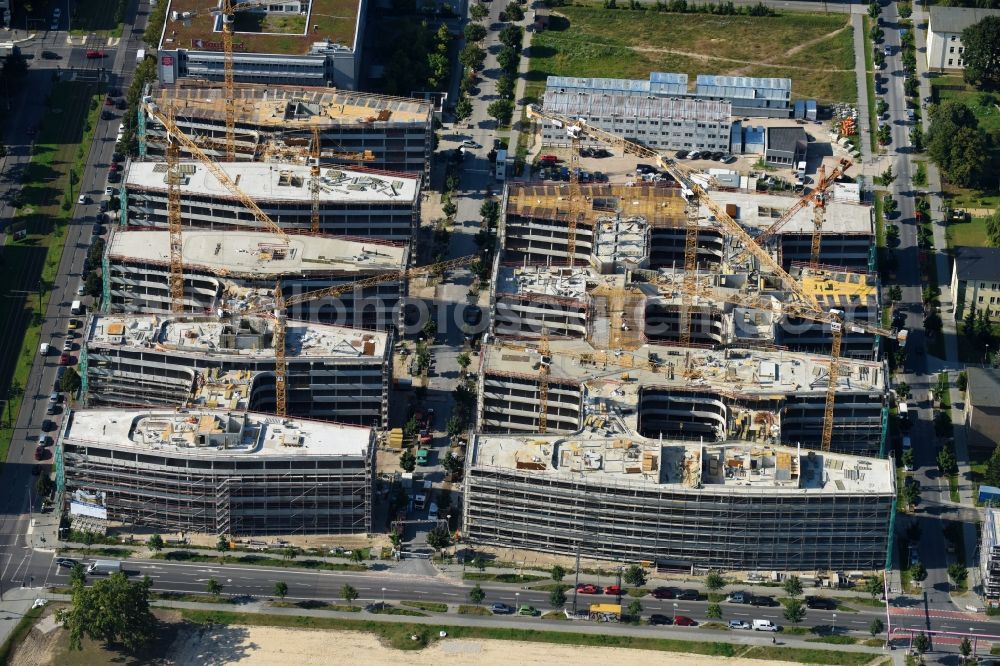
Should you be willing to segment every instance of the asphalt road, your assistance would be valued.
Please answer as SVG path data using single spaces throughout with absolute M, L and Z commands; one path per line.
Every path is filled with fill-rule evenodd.
M 114 148 L 121 111 L 114 110 L 114 119 L 99 120 L 81 183 L 82 192 L 89 193 L 94 203 L 75 206 L 72 225 L 67 230 L 64 250 L 43 322 L 41 339 L 56 347 L 47 357 L 37 357 L 24 388 L 24 400 L 15 421 L 15 429 L 7 459 L 0 476 L 3 512 L 0 516 L 0 584 L 2 588 L 39 581 L 39 573 L 51 564 L 51 554 L 32 550 L 24 543 L 33 513 L 40 507 L 33 493 L 35 479 L 33 475 L 35 443 L 45 420 L 59 421 L 65 413 L 65 396 L 56 415 L 46 415 L 46 407 L 55 382 L 60 350 L 68 334 L 69 305 L 77 298 L 77 288 L 83 276 L 83 264 L 91 244 L 94 216 L 98 211 L 97 202 L 104 190 L 107 171 Z M 46 112 L 45 101 L 55 72 L 64 78 L 96 82 L 102 78 L 109 84 L 124 91 L 130 83 L 135 64 L 135 52 L 141 45 L 141 29 L 135 28 L 138 8 L 132 3 L 127 12 L 122 41 L 115 49 L 100 45 L 108 56 L 102 60 L 85 58 L 86 46 L 69 46 L 64 32 L 40 32 L 35 39 L 21 44 L 22 51 L 29 59 L 29 74 L 21 89 L 12 98 L 6 141 L 15 159 L 7 162 L 0 178 L 0 196 L 18 188 L 24 167 L 30 155 L 29 131 Z M 0 211 L 0 219 L 10 220 L 10 199 L 4 197 L 7 207 Z M 41 58 L 43 49 L 60 54 L 60 59 Z M 74 342 L 74 364 L 79 353 L 79 342 Z M 20 344 L 20 340 L 0 340 L 0 344 Z M 141 26 L 146 22 L 144 11 L 137 22 Z M 51 464 L 51 456 L 43 464 Z

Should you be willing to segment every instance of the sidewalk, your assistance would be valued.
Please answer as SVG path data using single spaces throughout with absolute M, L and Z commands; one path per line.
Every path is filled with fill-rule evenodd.
M 6 641 L 27 612 L 31 609 L 35 600 L 39 598 L 51 599 L 44 588 L 32 588 L 14 587 L 2 591 L 2 601 L 0 601 L 0 644 Z
M 864 15 L 852 12 L 851 21 L 853 30 L 857 92 L 858 130 L 858 134 L 863 164 L 870 164 L 873 160 L 870 138 L 871 137 L 870 116 L 868 107 L 867 86 L 868 73 L 866 67 L 866 53 L 864 23 Z

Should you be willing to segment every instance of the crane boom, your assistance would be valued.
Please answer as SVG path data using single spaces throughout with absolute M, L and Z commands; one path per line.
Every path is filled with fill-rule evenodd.
M 194 141 L 179 129 L 172 119 L 166 117 L 154 103 L 147 103 L 146 108 L 148 113 L 165 127 L 168 133 L 177 141 L 184 145 L 193 156 L 199 161 L 215 176 L 217 180 L 249 209 L 256 220 L 287 243 L 288 237 L 284 230 L 276 223 L 226 174 L 224 170 L 209 157 Z
M 222 25 L 224 52 L 224 87 L 226 134 L 226 140 L 225 149 L 226 161 L 231 162 L 235 161 L 235 117 L 234 72 L 232 36 L 232 29 L 235 19 L 231 0 L 222 0 Z

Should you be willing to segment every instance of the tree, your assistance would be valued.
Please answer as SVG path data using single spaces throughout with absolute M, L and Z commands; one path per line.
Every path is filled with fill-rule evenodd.
M 635 619 L 639 619 L 643 610 L 643 607 L 639 599 L 634 599 L 629 603 L 627 611 L 628 611 L 628 615 Z
M 85 294 L 98 299 L 102 294 L 103 282 L 101 275 L 98 271 L 91 271 L 87 276 L 85 280 Z
M 228 538 L 225 534 L 220 534 L 217 539 L 216 550 L 223 552 L 229 551 L 230 547 L 230 543 Z
M 913 645 L 916 650 L 920 653 L 924 653 L 930 649 L 930 640 L 925 633 L 922 632 L 914 638 Z
M 869 632 L 873 637 L 880 633 L 884 632 L 884 623 L 878 618 L 873 619 L 868 628 Z
M 890 195 L 887 194 L 883 199 L 883 205 L 885 212 L 890 213 L 895 212 L 898 208 L 898 204 L 897 200 Z
M 132 653 L 152 640 L 156 633 L 157 620 L 149 611 L 149 595 L 152 582 L 148 576 L 139 581 L 130 582 L 124 572 L 118 572 L 95 582 L 90 588 L 86 587 L 81 564 L 71 572 L 72 602 L 70 607 L 57 612 L 57 620 L 63 623 L 69 635 L 69 646 L 71 650 L 81 650 L 84 636 L 111 645 L 120 644 Z
M 74 394 L 81 388 L 82 382 L 81 378 L 77 371 L 72 367 L 68 367 L 62 377 L 60 386 L 64 392 Z
M 987 462 L 987 466 L 984 475 L 984 484 L 995 486 L 1000 486 L 1000 447 L 993 450 L 993 452 Z
M 206 586 L 206 591 L 214 597 L 218 597 L 221 593 L 223 588 L 222 584 L 216 579 L 212 577 L 208 579 Z
M 915 458 L 912 447 L 904 451 L 902 455 L 902 461 L 904 468 L 909 469 L 913 469 L 915 465 Z
M 795 598 L 801 595 L 803 591 L 803 588 L 800 579 L 796 576 L 793 575 L 786 578 L 783 584 L 783 588 L 786 594 L 790 597 Z
M 432 340 L 436 336 L 437 330 L 437 324 L 433 317 L 429 317 L 425 323 L 421 330 L 422 333 L 427 339 Z M 449 200 L 449 202 L 454 206 L 455 204 Z
M 909 572 L 911 579 L 917 582 L 920 582 L 926 579 L 928 574 L 925 567 L 922 562 L 918 561 L 909 567 Z
M 464 120 L 472 115 L 473 107 L 467 95 L 462 95 L 456 104 L 455 109 L 455 115 L 458 120 Z
M 427 542 L 429 546 L 439 551 L 447 547 L 451 544 L 451 535 L 447 527 L 439 526 L 431 530 L 427 535 Z
M 965 47 L 964 58 L 964 75 L 966 82 L 981 88 L 994 88 L 1000 85 L 1000 16 L 988 16 L 979 22 L 966 28 L 962 34 L 962 43 Z
M 949 576 L 954 582 L 956 586 L 963 587 L 967 579 L 968 571 L 964 564 L 960 562 L 955 562 L 948 566 L 947 572 Z
M 481 572 L 485 570 L 486 566 L 486 562 L 485 558 L 481 555 L 476 555 L 473 559 L 471 563 L 473 567 L 477 569 Z
M 519 59 L 517 52 L 512 48 L 507 46 L 503 46 L 497 56 L 497 62 L 503 71 L 508 73 L 512 73 L 516 72 Z
M 986 220 L 986 231 L 989 244 L 993 247 L 1000 247 L 1000 210 L 995 210 Z
M 945 475 L 952 475 L 957 473 L 957 462 L 955 454 L 953 450 L 950 446 L 945 446 L 937 453 L 936 461 L 940 471 Z
M 457 357 L 456 360 L 462 371 L 465 372 L 471 364 L 471 358 L 468 352 L 460 352 Z
M 470 68 L 474 71 L 478 71 L 482 69 L 484 64 L 486 54 L 485 50 L 473 43 L 468 43 L 462 50 L 459 55 L 459 62 L 466 67 Z
M 352 550 L 350 558 L 351 562 L 358 564 L 363 563 L 365 559 L 365 550 L 358 548 Z
M 282 581 L 277 581 L 274 586 L 273 590 L 273 594 L 281 599 L 284 599 L 288 592 L 288 586 L 286 582 Z
M 505 99 L 513 99 L 515 91 L 515 87 L 516 83 L 514 78 L 511 74 L 504 72 L 497 81 L 496 90 L 498 96 Z
M 518 52 L 521 50 L 523 42 L 523 29 L 519 26 L 512 24 L 508 24 L 501 29 L 498 34 L 498 38 L 501 44 L 511 48 Z
M 481 23 L 470 23 L 465 26 L 464 32 L 465 40 L 470 43 L 482 41 L 486 36 L 488 31 Z
M 802 602 L 796 599 L 792 599 L 786 604 L 783 615 L 786 620 L 796 625 L 804 619 L 806 614 L 806 609 Z
M 722 610 L 720 604 L 716 603 L 712 603 L 707 606 L 706 612 L 706 617 L 717 620 L 722 618 Z
M 875 19 L 880 15 L 881 11 L 881 5 L 877 2 L 871 2 L 868 7 L 868 14 L 870 18 Z
M 445 470 L 452 479 L 454 479 L 461 475 L 464 469 L 464 462 L 457 456 L 450 452 L 443 458 L 442 465 Z
M 550 573 L 552 580 L 558 583 L 562 581 L 565 576 L 566 572 L 565 568 L 559 565 L 554 565 L 551 570 Z
M 967 105 L 959 101 L 952 100 L 937 106 L 932 115 L 929 129 L 926 138 L 927 153 L 950 181 L 962 186 L 971 186 L 977 184 L 987 168 L 989 142 L 974 113 Z
M 551 590 L 549 598 L 550 605 L 556 608 L 561 608 L 566 604 L 567 599 L 565 591 L 565 587 L 561 585 L 558 585 Z
M 882 124 L 878 126 L 877 134 L 877 138 L 878 142 L 882 145 L 886 145 L 891 143 L 891 127 L 887 124 Z
M 513 22 L 517 22 L 524 19 L 524 12 L 519 3 L 515 0 L 511 0 L 505 7 L 505 11 L 509 20 Z
M 623 579 L 626 584 L 636 587 L 641 587 L 645 585 L 647 581 L 646 571 L 640 565 L 631 565 L 624 570 Z
M 399 463 L 401 468 L 406 472 L 411 472 L 415 469 L 416 463 L 416 459 L 414 454 L 410 449 L 406 449 L 401 453 Z
M 727 585 L 727 582 L 718 571 L 713 570 L 708 572 L 705 578 L 705 584 L 708 589 L 713 592 L 717 592 L 722 589 Z
M 863 590 L 868 593 L 869 593 L 873 601 L 883 593 L 884 589 L 883 581 L 881 576 L 874 576 L 867 579 L 864 585 Z
M 895 181 L 896 177 L 891 166 L 889 166 L 878 178 L 879 184 L 885 187 L 889 186 Z
M 960 652 L 964 660 L 970 656 L 972 652 L 972 646 L 970 641 L 968 637 L 963 637 L 962 641 L 960 645 Z
M 160 551 L 164 546 L 164 542 L 160 534 L 153 534 L 147 541 L 147 547 L 154 552 Z
M 468 595 L 471 602 L 477 605 L 481 603 L 484 599 L 486 595 L 479 584 L 477 583 L 473 588 L 469 590 Z
M 344 584 L 340 590 L 340 596 L 353 608 L 353 601 L 358 598 L 358 591 L 352 586 L 348 584 Z
M 488 15 L 488 10 L 483 4 L 476 2 L 470 6 L 470 16 L 473 21 L 479 21 L 485 19 Z
M 504 126 L 510 124 L 513 114 L 514 106 L 512 101 L 503 99 L 492 101 L 487 108 L 488 115 L 496 119 L 499 125 Z
M 42 498 L 48 498 L 55 488 L 55 484 L 48 473 L 41 473 L 35 485 L 36 494 Z

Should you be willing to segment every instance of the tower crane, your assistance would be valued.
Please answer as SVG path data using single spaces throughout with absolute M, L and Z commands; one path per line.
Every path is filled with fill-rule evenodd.
M 551 352 L 547 330 L 543 329 L 538 344 L 538 351 L 540 356 L 539 375 L 539 410 L 538 427 L 540 433 L 547 433 L 548 384 L 551 362 Z
M 183 312 L 184 308 L 183 242 L 182 237 L 181 203 L 180 186 L 182 178 L 179 168 L 179 148 L 177 140 L 168 135 L 166 149 L 167 172 L 166 176 L 167 192 L 167 208 L 169 243 L 169 263 L 170 267 L 169 282 L 171 301 L 171 310 L 176 313 Z M 167 115 L 172 119 L 174 106 L 170 105 L 167 110 Z
M 276 415 L 286 416 L 287 404 L 286 392 L 287 386 L 287 371 L 286 336 L 287 308 L 323 298 L 334 297 L 349 291 L 392 281 L 401 281 L 427 273 L 436 273 L 468 265 L 479 259 L 475 254 L 467 256 L 399 272 L 394 271 L 383 273 L 349 283 L 333 286 L 298 294 L 285 298 L 279 282 L 275 289 L 273 303 L 260 305 L 241 311 L 239 315 L 268 315 L 274 322 L 275 375 L 276 397 Z
M 319 182 L 320 174 L 320 165 L 321 141 L 320 128 L 313 125 L 312 132 L 310 171 L 311 220 L 311 230 L 314 234 L 318 234 L 320 230 L 320 186 Z
M 846 158 L 840 160 L 839 164 L 827 175 L 824 166 L 820 166 L 816 187 L 808 193 L 801 197 L 772 224 L 754 238 L 756 243 L 763 247 L 767 241 L 779 231 L 793 216 L 810 203 L 814 204 L 814 223 L 811 260 L 814 266 L 818 261 L 818 254 L 823 222 L 823 214 L 819 212 L 824 208 L 826 197 L 826 191 L 853 166 L 852 162 Z M 734 263 L 741 263 L 747 255 L 746 251 L 740 253 Z
M 667 171 L 681 187 L 685 197 L 695 199 L 707 207 L 721 226 L 753 256 L 757 259 L 761 267 L 779 279 L 798 302 L 784 305 L 785 312 L 830 325 L 832 341 L 829 374 L 830 378 L 826 400 L 821 441 L 821 450 L 829 450 L 832 437 L 834 406 L 840 349 L 845 324 L 860 331 L 889 336 L 905 346 L 906 330 L 892 331 L 862 322 L 846 322 L 840 309 L 823 310 L 798 280 L 787 273 L 776 259 L 753 239 L 748 232 L 727 213 L 725 209 L 711 198 L 705 189 L 692 178 L 692 171 L 654 150 L 627 140 L 613 133 L 594 127 L 583 121 L 543 110 L 534 105 L 528 105 L 529 118 L 548 120 L 559 127 L 574 127 L 579 136 L 587 136 L 645 159 L 655 160 L 659 167 Z M 685 257 L 685 271 L 682 284 L 682 303 L 691 303 L 696 291 L 696 276 L 687 267 L 687 243 Z
M 181 12 L 175 11 L 171 13 L 171 18 L 175 21 L 187 21 L 196 16 L 208 14 L 214 17 L 221 17 L 221 30 L 223 38 L 224 66 L 224 94 L 226 133 L 225 151 L 226 161 L 235 161 L 235 106 L 234 83 L 233 48 L 232 42 L 235 13 L 233 0 L 220 0 L 219 4 L 206 8 Z M 265 6 L 272 4 L 266 0 L 247 0 L 237 3 L 242 8 Z

